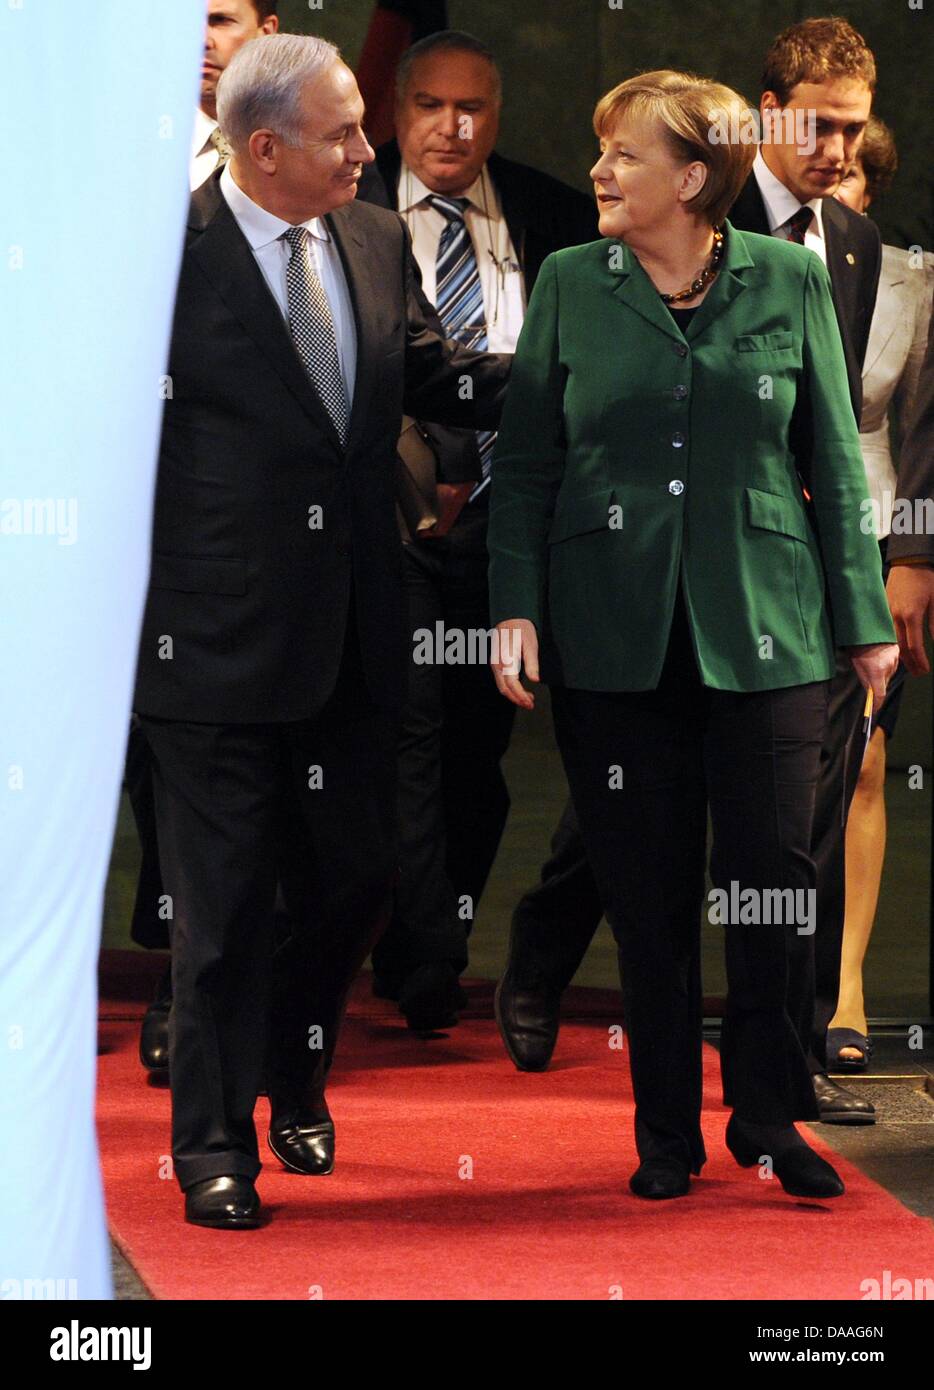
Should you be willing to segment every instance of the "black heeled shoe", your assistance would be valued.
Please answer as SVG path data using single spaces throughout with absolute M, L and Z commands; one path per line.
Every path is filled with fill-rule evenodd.
M 686 1195 L 690 1188 L 690 1173 L 687 1165 L 674 1158 L 645 1159 L 629 1180 L 630 1190 L 639 1197 L 657 1200 L 674 1198 Z
M 793 1126 L 773 1126 L 752 1124 L 738 1119 L 734 1113 L 729 1120 L 726 1132 L 726 1146 L 741 1167 L 752 1167 L 765 1157 L 771 1159 L 772 1169 L 787 1194 L 798 1197 L 826 1199 L 843 1195 L 845 1186 L 834 1168 L 811 1149 Z

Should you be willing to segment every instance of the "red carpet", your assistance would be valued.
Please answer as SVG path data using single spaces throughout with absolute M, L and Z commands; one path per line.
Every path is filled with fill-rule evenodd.
M 362 980 L 348 1019 L 330 1098 L 337 1129 L 337 1165 L 332 1176 L 315 1179 L 285 1173 L 264 1146 L 267 1105 L 261 1098 L 257 1110 L 264 1167 L 257 1185 L 272 1223 L 254 1232 L 212 1232 L 184 1224 L 178 1184 L 164 1176 L 169 1146 L 169 1091 L 148 1084 L 136 1057 L 140 992 L 111 979 L 102 1006 L 98 1130 L 112 1234 L 155 1297 L 163 1299 L 753 1299 L 860 1299 L 862 1280 L 928 1277 L 934 1264 L 934 1228 L 816 1141 L 845 1178 L 848 1195 L 832 1203 L 804 1203 L 785 1196 L 778 1183 L 737 1167 L 724 1148 L 717 1054 L 705 1047 L 707 1166 L 687 1199 L 656 1204 L 632 1198 L 625 1183 L 636 1163 L 626 1056 L 608 1047 L 608 1021 L 591 1018 L 564 1024 L 553 1069 L 542 1075 L 518 1074 L 505 1056 L 490 1015 L 491 985 L 470 986 L 472 1009 L 448 1036 L 421 1042 L 408 1034 L 393 1005 L 372 1001 Z

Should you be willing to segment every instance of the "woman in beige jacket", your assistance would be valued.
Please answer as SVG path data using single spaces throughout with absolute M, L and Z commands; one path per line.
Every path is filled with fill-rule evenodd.
M 863 403 L 860 438 L 869 489 L 867 524 L 870 517 L 885 559 L 886 540 L 892 528 L 897 468 L 891 451 L 908 420 L 927 341 L 934 293 L 934 256 L 916 247 L 908 250 L 884 244 L 879 286 L 863 370 Z M 894 731 L 905 673 L 901 666 L 876 720 L 849 815 L 846 846 L 846 911 L 838 1004 L 828 1032 L 828 1058 L 831 1068 L 847 1071 L 865 1071 L 871 1050 L 863 996 L 862 968 L 875 916 L 885 852 L 886 829 L 885 786 L 887 741 Z M 898 163 L 893 135 L 881 120 L 871 116 L 857 161 L 848 171 L 835 196 L 864 215 L 872 202 L 890 185 Z

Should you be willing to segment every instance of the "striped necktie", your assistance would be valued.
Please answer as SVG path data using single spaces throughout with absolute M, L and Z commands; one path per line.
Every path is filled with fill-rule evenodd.
M 809 207 L 803 206 L 782 225 L 787 228 L 787 240 L 796 244 L 805 245 L 805 235 L 809 228 L 814 217 L 814 211 Z
M 446 336 L 473 350 L 487 350 L 488 342 L 482 290 L 474 247 L 464 218 L 469 199 L 432 195 L 427 202 L 446 219 L 437 250 L 435 305 Z M 482 478 L 470 495 L 469 501 L 473 501 L 489 483 L 495 432 L 482 430 L 475 433 L 481 462 Z

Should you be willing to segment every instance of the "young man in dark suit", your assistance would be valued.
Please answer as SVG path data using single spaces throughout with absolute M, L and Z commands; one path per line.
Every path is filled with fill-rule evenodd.
M 763 137 L 751 174 L 728 216 L 739 229 L 796 241 L 817 253 L 828 267 L 845 356 L 854 415 L 859 419 L 862 401 L 861 374 L 881 266 L 881 243 L 876 227 L 831 197 L 858 149 L 869 116 L 876 78 L 874 59 L 860 36 L 842 19 L 810 19 L 778 35 L 766 57 L 760 106 Z M 558 1034 L 560 994 L 574 976 L 603 913 L 580 838 L 573 806 L 568 802 L 552 843 L 552 856 L 542 871 L 542 882 L 524 896 L 514 912 L 507 969 L 497 992 L 497 1019 L 509 1054 L 519 1069 L 540 1070 L 547 1066 Z M 834 1084 L 826 1074 L 826 1029 L 836 1007 L 844 915 L 844 823 L 859 772 L 858 741 L 864 692 L 847 659 L 840 657 L 832 692 L 815 815 L 813 853 L 817 867 L 817 925 L 814 944 L 815 981 L 797 981 L 798 991 L 816 991 L 813 1031 L 805 1040 L 822 1120 L 837 1123 L 872 1123 L 875 1114 L 870 1103 Z M 779 123 L 773 113 L 791 113 Z
M 507 360 L 453 347 L 425 326 L 408 238 L 397 215 L 353 201 L 362 167 L 374 158 L 362 132 L 363 104 L 352 73 L 324 40 L 277 34 L 242 47 L 218 87 L 219 117 L 234 156 L 193 195 L 167 369 L 174 389 L 166 406 L 155 503 L 152 573 L 142 631 L 135 706 L 152 752 L 161 866 L 173 907 L 173 1002 L 170 1037 L 174 1164 L 190 1222 L 224 1228 L 252 1227 L 261 1219 L 254 1181 L 261 1167 L 252 1112 L 263 1075 L 271 1098 L 270 1148 L 290 1170 L 309 1175 L 331 1171 L 335 1138 L 324 1089 L 347 991 L 378 930 L 395 867 L 395 751 L 406 664 L 401 552 L 393 499 L 395 448 L 403 408 L 455 424 L 496 427 L 505 386 Z M 279 880 L 294 924 L 287 971 L 277 971 L 272 1000 L 272 915 Z
M 397 75 L 396 139 L 377 150 L 376 162 L 389 204 L 406 218 L 426 294 L 441 318 L 445 336 L 500 352 L 513 352 L 540 265 L 556 249 L 597 239 L 595 201 L 550 176 L 495 153 L 501 106 L 501 79 L 490 49 L 468 34 L 445 30 L 421 41 L 405 53 Z M 412 661 L 400 751 L 400 874 L 390 926 L 373 952 L 376 992 L 397 999 L 411 1027 L 420 1031 L 452 1025 L 462 998 L 457 978 L 467 965 L 467 937 L 506 823 L 510 799 L 501 768 L 513 724 L 514 708 L 497 696 L 493 677 L 485 661 L 442 665 Z M 413 652 L 419 631 L 487 631 L 490 626 L 486 573 L 491 435 L 429 426 L 442 483 L 462 485 L 461 508 L 447 535 L 414 540 L 406 546 L 406 581 Z

